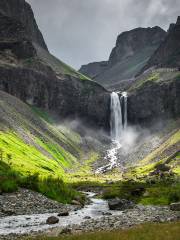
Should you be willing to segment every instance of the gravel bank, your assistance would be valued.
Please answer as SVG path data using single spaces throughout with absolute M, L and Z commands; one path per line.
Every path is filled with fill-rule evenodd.
M 0 217 L 19 215 L 38 214 L 51 213 L 65 211 L 65 210 L 69 211 L 73 210 L 76 206 L 62 204 L 56 201 L 51 200 L 39 193 L 30 190 L 24 189 L 20 189 L 16 192 L 12 193 L 8 193 L 0 195 Z

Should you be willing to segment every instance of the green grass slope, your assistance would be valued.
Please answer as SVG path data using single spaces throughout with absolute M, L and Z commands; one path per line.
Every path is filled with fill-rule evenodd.
M 85 145 L 88 143 L 83 143 L 83 138 L 76 132 L 64 125 L 57 124 L 49 114 L 38 108 L 27 105 L 18 99 L 4 92 L 0 91 L 0 191 L 10 192 L 15 190 L 19 187 L 26 187 L 40 192 L 53 199 L 63 202 L 70 202 L 77 194 L 68 183 L 68 187 L 65 182 L 71 182 L 70 173 L 74 173 L 80 169 L 87 171 L 91 171 L 89 164 L 93 161 L 97 160 L 98 156 L 94 149 Z
M 136 226 L 129 229 L 119 230 L 120 231 L 102 232 L 90 233 L 78 234 L 69 236 L 51 237 L 43 237 L 37 236 L 39 237 L 34 239 L 43 240 L 105 240 L 153 240 L 151 239 L 158 240 L 162 240 L 160 239 L 169 240 L 178 240 L 180 235 L 180 222 L 176 222 L 178 223 L 149 223 L 141 225 Z M 24 238 L 29 240 L 32 238 Z
M 0 145 L 2 160 L 7 163 L 9 160 L 13 169 L 25 174 L 32 173 L 38 173 L 42 176 L 52 175 L 59 177 L 66 177 L 66 172 L 70 169 L 74 169 L 83 164 L 83 162 L 89 161 L 89 159 L 92 154 L 91 149 L 85 152 L 82 147 L 83 141 L 80 135 L 65 126 L 59 125 L 57 123 L 53 123 L 53 119 L 48 114 L 37 108 L 29 106 L 25 104 L 16 98 L 11 96 L 8 94 L 1 91 L 0 94 Z
M 62 175 L 66 167 L 69 167 L 77 161 L 77 159 L 80 155 L 79 143 L 77 138 L 77 142 L 74 142 L 65 136 L 64 133 L 58 130 L 35 111 L 19 100 L 5 93 L 1 92 L 0 99 L 0 105 L 1 109 L 0 118 L 1 125 L 0 138 L 0 147 L 3 153 L 4 157 L 3 159 L 6 160 L 6 155 L 10 154 L 12 159 L 11 163 L 14 169 L 22 171 L 38 172 L 42 174 L 49 173 L 58 175 Z
M 130 92 L 138 89 L 143 87 L 144 85 L 149 84 L 153 82 L 158 83 L 172 81 L 177 78 L 178 79 L 180 79 L 180 71 L 173 71 L 166 69 L 156 69 L 156 70 L 145 73 L 136 78 L 136 79 L 133 84 L 132 84 L 128 90 L 128 92 Z

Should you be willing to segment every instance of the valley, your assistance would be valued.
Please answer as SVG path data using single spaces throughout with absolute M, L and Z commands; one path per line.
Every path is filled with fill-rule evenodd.
M 0 0 L 0 7 L 0 240 L 21 239 L 103 239 L 106 233 L 106 239 L 143 239 L 152 240 L 153 238 L 147 230 L 149 228 L 158 240 L 162 238 L 165 230 L 160 231 L 156 229 L 168 229 L 167 240 L 176 239 L 179 233 L 180 204 L 180 55 L 178 51 L 180 26 L 179 16 L 176 23 L 171 25 L 167 32 L 159 27 L 137 28 L 121 33 L 118 37 L 108 61 L 96 62 L 85 65 L 78 71 L 57 58 L 50 52 L 38 27 L 30 4 L 23 0 Z

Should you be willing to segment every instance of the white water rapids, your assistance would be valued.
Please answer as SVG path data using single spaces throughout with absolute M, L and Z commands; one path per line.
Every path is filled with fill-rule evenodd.
M 111 95 L 110 112 L 111 110 L 110 123 L 110 127 L 111 137 L 112 143 L 110 149 L 108 149 L 104 160 L 108 160 L 109 162 L 107 165 L 103 166 L 96 170 L 96 173 L 102 173 L 111 169 L 119 166 L 117 154 L 120 148 L 122 147 L 123 135 L 127 127 L 127 92 L 123 92 L 121 93 L 121 97 L 119 97 L 119 94 L 115 92 L 112 92 Z

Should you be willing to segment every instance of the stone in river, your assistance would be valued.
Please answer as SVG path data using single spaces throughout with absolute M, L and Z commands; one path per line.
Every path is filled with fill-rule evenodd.
M 46 220 L 46 221 L 47 224 L 52 225 L 50 224 L 55 224 L 59 222 L 59 219 L 57 217 L 53 216 L 52 216 L 50 217 Z

